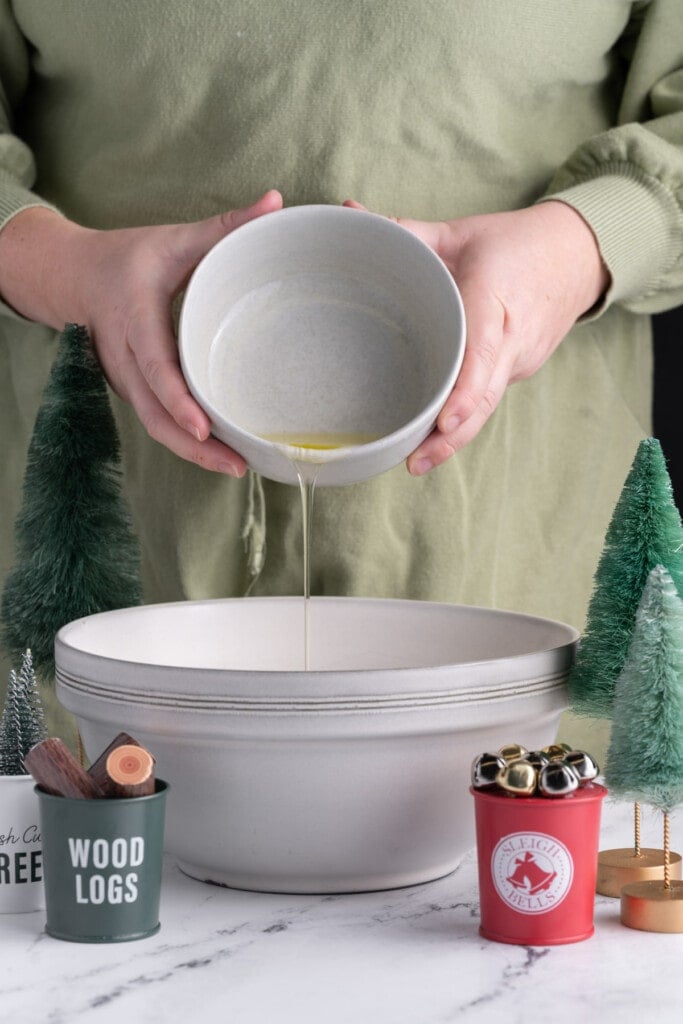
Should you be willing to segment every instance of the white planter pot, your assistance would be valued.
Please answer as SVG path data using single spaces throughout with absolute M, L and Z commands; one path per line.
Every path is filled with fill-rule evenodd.
M 28 912 L 43 909 L 45 905 L 43 887 L 42 845 L 39 821 L 39 805 L 34 789 L 35 781 L 31 775 L 0 775 L 0 913 Z

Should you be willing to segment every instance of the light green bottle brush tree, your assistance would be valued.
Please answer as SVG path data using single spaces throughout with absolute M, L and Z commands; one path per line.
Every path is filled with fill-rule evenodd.
M 656 566 L 649 574 L 636 615 L 635 628 L 624 667 L 616 683 L 613 707 L 613 727 L 605 774 L 610 791 L 615 795 L 654 806 L 662 811 L 664 824 L 664 880 L 646 882 L 644 887 L 660 887 L 673 898 L 683 901 L 683 881 L 672 882 L 670 875 L 670 812 L 683 801 L 683 603 L 668 571 L 662 566 Z

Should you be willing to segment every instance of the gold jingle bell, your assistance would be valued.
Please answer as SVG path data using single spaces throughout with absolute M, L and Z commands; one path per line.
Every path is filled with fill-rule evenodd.
M 537 783 L 537 773 L 535 768 L 525 760 L 520 759 L 506 764 L 498 776 L 498 785 L 509 793 L 517 795 L 532 795 L 535 791 Z
M 499 749 L 498 755 L 503 758 L 505 762 L 509 763 L 515 761 L 525 758 L 528 752 L 526 748 L 518 744 L 507 744 Z
M 561 744 L 552 744 L 542 748 L 541 752 L 547 756 L 550 760 L 563 759 L 568 752 L 572 749 L 568 744 L 563 743 Z
M 539 774 L 539 790 L 542 795 L 548 797 L 563 797 L 568 795 L 578 788 L 579 782 L 577 774 L 570 766 L 559 760 L 552 760 L 543 767 Z
M 499 772 L 505 768 L 506 762 L 501 756 L 495 753 L 485 752 L 474 759 L 471 768 L 471 783 L 473 787 L 477 789 L 486 788 L 497 784 Z

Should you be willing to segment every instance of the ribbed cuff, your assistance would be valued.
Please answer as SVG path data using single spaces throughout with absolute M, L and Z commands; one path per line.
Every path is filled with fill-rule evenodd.
M 680 237 L 680 214 L 675 199 L 658 181 L 647 177 L 632 165 L 620 165 L 618 172 L 611 171 L 543 197 L 540 201 L 557 200 L 572 206 L 590 226 L 597 240 L 602 258 L 611 275 L 611 285 L 600 302 L 585 319 L 593 319 L 611 304 L 624 299 L 643 298 L 656 290 L 664 273 L 669 270 L 679 255 Z
M 45 207 L 49 209 L 55 209 L 54 206 L 33 192 L 17 183 L 14 179 L 5 174 L 0 176 L 0 230 L 16 214 L 26 208 L 37 206 Z
M 54 206 L 29 190 L 17 184 L 14 180 L 3 175 L 0 179 L 0 231 L 17 214 L 30 207 L 40 207 L 59 212 Z M 4 302 L 0 294 L 0 315 L 26 323 L 30 322 L 14 310 L 11 306 Z

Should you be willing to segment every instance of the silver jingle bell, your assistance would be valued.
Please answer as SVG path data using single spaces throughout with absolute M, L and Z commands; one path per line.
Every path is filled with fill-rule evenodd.
M 564 758 L 564 762 L 570 766 L 576 773 L 580 784 L 583 785 L 595 779 L 599 773 L 599 768 L 596 762 L 590 755 L 583 751 L 577 750 L 572 750 L 567 753 Z
M 505 767 L 506 763 L 502 757 L 495 753 L 485 752 L 474 759 L 471 768 L 471 783 L 474 789 L 488 788 L 496 784 L 499 772 Z
M 579 783 L 578 776 L 572 767 L 559 760 L 552 760 L 540 770 L 538 784 L 539 792 L 546 797 L 564 797 L 578 789 Z
M 549 763 L 550 759 L 547 754 L 540 750 L 538 751 L 532 751 L 527 754 L 524 759 L 534 767 L 538 772 L 545 765 Z

